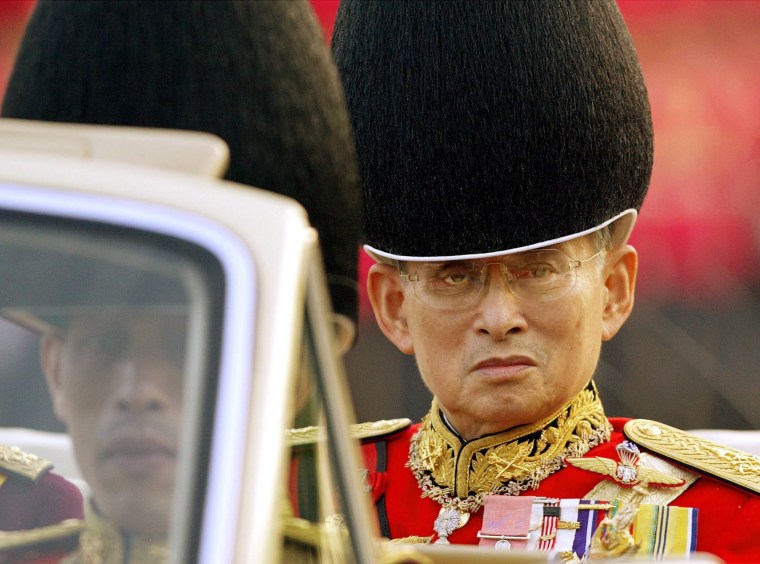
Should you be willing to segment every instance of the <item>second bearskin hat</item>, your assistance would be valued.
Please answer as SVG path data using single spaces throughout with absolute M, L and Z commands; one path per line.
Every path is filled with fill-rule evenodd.
M 63 122 L 196 130 L 220 136 L 230 147 L 230 165 L 226 179 L 290 196 L 304 205 L 320 236 L 334 309 L 356 320 L 358 313 L 357 263 L 360 240 L 360 198 L 355 151 L 339 79 L 314 12 L 306 0 L 274 2 L 124 0 L 116 3 L 97 0 L 39 0 L 27 27 L 3 103 L 3 117 Z

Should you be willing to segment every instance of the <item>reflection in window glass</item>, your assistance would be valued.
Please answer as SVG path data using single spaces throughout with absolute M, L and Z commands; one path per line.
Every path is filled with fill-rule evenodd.
M 223 295 L 213 281 L 222 279 L 214 264 L 203 252 L 171 240 L 76 223 L 32 221 L 15 214 L 0 222 L 0 397 L 5 398 L 0 443 L 24 448 L 16 459 L 40 461 L 27 477 L 14 477 L 12 468 L 0 468 L 0 477 L 7 469 L 8 476 L 0 486 L 0 529 L 20 531 L 43 528 L 62 543 L 51 544 L 58 553 L 73 551 L 84 561 L 158 562 L 166 560 L 177 491 L 179 460 L 198 448 L 188 430 L 197 429 L 199 398 L 215 353 L 207 347 L 217 305 L 210 296 Z M 18 494 L 12 487 L 14 480 L 24 480 L 30 495 Z M 14 495 L 25 511 L 3 503 L 4 496 Z M 50 458 L 57 468 L 51 471 L 41 457 Z M 84 523 L 64 521 L 86 515 Z M 17 414 L 14 420 L 13 404 L 24 406 Z M 65 430 L 66 435 L 49 431 Z

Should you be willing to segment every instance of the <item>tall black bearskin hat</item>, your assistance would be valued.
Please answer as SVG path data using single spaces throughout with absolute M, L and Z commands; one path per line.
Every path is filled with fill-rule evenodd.
M 334 310 L 357 320 L 357 265 L 360 240 L 360 192 L 354 145 L 338 75 L 318 23 L 307 1 L 271 2 L 200 1 L 172 2 L 135 0 L 117 2 L 40 0 L 29 22 L 4 100 L 2 114 L 6 117 L 51 121 L 196 130 L 217 134 L 230 146 L 231 165 L 225 178 L 293 197 L 305 207 L 321 238 Z
M 342 0 L 333 34 L 333 48 L 353 125 L 364 192 L 364 228 L 368 251 L 388 258 L 422 260 L 506 254 L 568 240 L 593 231 L 622 217 L 627 219 L 616 224 L 617 242 L 626 239 L 646 192 L 651 174 L 653 146 L 650 110 L 645 86 L 632 42 L 614 0 L 448 1 Z

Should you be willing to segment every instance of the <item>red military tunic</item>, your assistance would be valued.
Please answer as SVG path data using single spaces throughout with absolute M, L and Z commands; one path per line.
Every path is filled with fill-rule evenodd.
M 442 505 L 430 498 L 422 498 L 420 484 L 408 465 L 411 441 L 420 428 L 420 424 L 407 426 L 386 437 L 363 439 L 362 451 L 368 472 L 367 481 L 372 491 L 382 531 L 385 536 L 394 539 L 409 537 L 435 537 L 433 525 Z M 697 541 L 696 550 L 715 554 L 728 562 L 760 562 L 760 496 L 730 482 L 731 476 L 724 476 L 723 480 L 700 471 L 695 482 L 669 504 L 673 506 L 698 508 Z M 552 498 L 583 498 L 605 478 L 599 474 L 568 465 L 562 467 L 540 481 L 536 489 L 528 489 L 519 494 Z M 590 449 L 583 458 L 599 457 L 617 460 L 616 447 L 626 439 L 622 429 L 628 419 L 608 419 L 613 428 L 609 439 Z M 477 532 L 482 529 L 483 507 L 471 514 L 468 524 L 450 533 L 448 540 L 454 544 L 478 544 Z M 759 478 L 757 465 L 752 468 L 755 484 Z

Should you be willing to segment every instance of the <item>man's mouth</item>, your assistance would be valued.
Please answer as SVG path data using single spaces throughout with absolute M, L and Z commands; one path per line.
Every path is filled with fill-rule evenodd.
M 176 447 L 172 442 L 160 436 L 142 432 L 131 433 L 127 432 L 120 434 L 108 441 L 106 447 L 102 451 L 101 459 L 117 466 L 128 474 L 142 474 L 153 473 L 166 465 L 174 463 L 176 456 Z
M 485 377 L 502 379 L 503 378 L 511 379 L 518 376 L 523 372 L 536 366 L 536 362 L 529 357 L 520 355 L 512 355 L 504 357 L 491 357 L 477 363 L 474 367 L 473 372 Z

